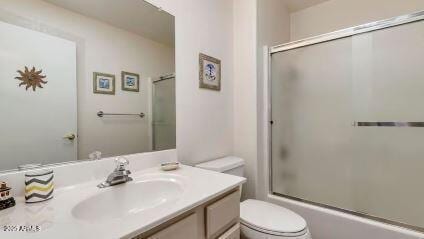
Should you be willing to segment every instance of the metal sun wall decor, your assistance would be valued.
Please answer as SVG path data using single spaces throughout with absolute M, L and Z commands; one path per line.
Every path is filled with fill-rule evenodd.
M 46 84 L 48 82 L 43 80 L 43 79 L 47 77 L 45 75 L 41 75 L 42 71 L 43 70 L 38 70 L 37 72 L 34 66 L 30 71 L 25 65 L 25 69 L 24 72 L 20 70 L 16 71 L 21 75 L 19 77 L 15 77 L 15 79 L 22 81 L 19 85 L 19 87 L 23 85 L 26 85 L 26 90 L 27 90 L 32 87 L 33 91 L 35 91 L 37 87 L 42 88 L 43 88 L 42 84 Z

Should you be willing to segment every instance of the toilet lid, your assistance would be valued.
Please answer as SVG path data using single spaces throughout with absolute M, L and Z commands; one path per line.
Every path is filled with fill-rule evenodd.
M 287 209 L 274 204 L 262 201 L 249 199 L 241 203 L 240 208 L 240 216 L 241 222 L 247 226 L 252 227 L 257 230 L 265 232 L 271 234 L 280 235 L 297 234 L 305 234 L 307 225 L 305 220 L 297 214 Z

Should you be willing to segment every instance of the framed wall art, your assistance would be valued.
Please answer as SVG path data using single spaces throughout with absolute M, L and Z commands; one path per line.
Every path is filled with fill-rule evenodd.
M 128 72 L 122 71 L 121 76 L 122 86 L 122 90 L 124 91 L 128 91 L 139 92 L 140 90 L 140 78 L 139 74 L 132 73 Z
M 103 73 L 95 72 L 93 74 L 93 92 L 96 94 L 107 94 L 114 95 L 115 93 L 115 75 Z
M 201 88 L 219 91 L 221 90 L 221 62 L 220 60 L 204 54 L 200 53 L 199 56 L 199 87 Z

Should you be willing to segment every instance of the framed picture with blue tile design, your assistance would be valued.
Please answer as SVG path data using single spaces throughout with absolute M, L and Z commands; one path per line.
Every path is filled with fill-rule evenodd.
M 221 62 L 220 60 L 210 56 L 200 53 L 199 56 L 199 87 L 201 88 L 219 91 L 221 90 Z
M 98 94 L 107 94 L 114 95 L 115 93 L 115 75 L 97 72 L 93 72 L 93 93 Z
M 121 75 L 122 81 L 122 90 L 124 91 L 128 91 L 139 92 L 139 86 L 140 78 L 139 74 L 132 73 L 128 72 L 122 71 Z

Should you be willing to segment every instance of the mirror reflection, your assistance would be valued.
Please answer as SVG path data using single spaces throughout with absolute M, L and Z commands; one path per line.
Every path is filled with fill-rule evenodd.
M 175 76 L 174 17 L 144 1 L 136 0 L 44 0 L 18 1 L 3 1 L 0 10 L 0 109 L 2 116 L 0 127 L 0 171 L 26 167 L 30 164 L 49 164 L 80 160 L 93 160 L 112 156 L 175 148 Z

